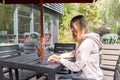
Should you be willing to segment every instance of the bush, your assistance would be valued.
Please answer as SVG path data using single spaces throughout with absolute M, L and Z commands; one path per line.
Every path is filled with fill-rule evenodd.
M 48 46 L 45 48 L 49 51 L 55 52 L 54 51 L 54 47 L 52 46 Z
M 31 32 L 30 35 L 31 38 L 39 38 L 40 36 L 40 34 L 36 32 Z
M 31 33 L 27 32 L 25 33 L 24 34 L 24 38 L 26 38 L 30 36 L 30 34 Z
M 109 34 L 110 33 L 110 29 L 107 27 L 101 27 L 97 29 L 97 33 L 101 36 L 103 36 L 105 34 Z
M 117 33 L 120 37 L 120 28 L 118 28 Z
M 27 42 L 29 39 L 29 42 L 33 42 L 39 39 L 40 38 L 40 34 L 36 32 L 30 32 L 32 33 L 27 32 L 25 33 L 24 34 L 24 38 L 27 39 L 28 38 Z
M 118 38 L 118 34 L 112 33 L 110 34 L 104 34 L 102 37 L 102 42 L 106 44 L 112 44 L 117 42 Z

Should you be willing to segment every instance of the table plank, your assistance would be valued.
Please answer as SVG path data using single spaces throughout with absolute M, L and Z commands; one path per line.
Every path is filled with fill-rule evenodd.
M 5 59 L 5 61 L 9 61 L 14 62 L 23 63 L 23 64 L 34 60 L 39 59 L 38 55 L 33 53 L 34 54 L 27 54 L 20 56 L 8 59 Z

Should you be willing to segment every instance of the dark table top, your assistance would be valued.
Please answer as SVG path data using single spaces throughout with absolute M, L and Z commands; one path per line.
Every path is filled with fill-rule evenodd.
M 51 80 L 55 80 L 55 74 L 63 68 L 64 67 L 60 64 L 56 63 L 52 63 L 42 64 L 40 63 L 41 59 L 36 53 L 32 53 L 34 54 L 26 54 L 12 58 L 6 59 L 0 59 L 0 66 L 6 66 L 10 68 L 17 68 L 29 70 L 37 72 L 42 72 L 48 74 L 48 79 Z M 45 62 L 47 62 L 47 58 L 45 58 Z

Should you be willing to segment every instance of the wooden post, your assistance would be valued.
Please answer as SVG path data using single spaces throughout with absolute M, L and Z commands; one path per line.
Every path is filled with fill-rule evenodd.
M 40 28 L 41 34 L 40 38 L 41 48 L 41 57 L 44 58 L 44 32 L 43 19 L 43 11 L 44 13 L 43 8 L 43 0 L 40 0 L 40 25 L 41 23 Z

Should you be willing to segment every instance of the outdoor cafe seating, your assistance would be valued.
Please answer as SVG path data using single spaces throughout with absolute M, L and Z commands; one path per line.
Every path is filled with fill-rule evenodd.
M 55 78 L 55 74 L 71 74 L 70 70 L 69 70 L 65 68 L 60 64 L 54 63 L 56 64 L 49 64 L 47 63 L 43 65 L 39 63 L 41 63 L 41 58 L 37 55 L 39 54 L 32 52 L 31 54 L 25 53 L 27 54 L 20 54 L 19 52 L 18 45 L 14 44 L 8 44 L 6 45 L 0 45 L 0 80 L 6 80 L 10 78 L 12 79 L 10 80 L 27 80 L 36 76 L 37 76 L 36 79 L 39 80 L 46 80 L 46 79 L 50 80 L 54 80 Z M 102 70 L 113 71 L 114 73 L 113 79 L 115 80 L 119 80 L 120 78 L 120 54 L 119 57 L 118 57 L 116 65 L 115 64 L 115 69 L 107 67 L 103 65 L 100 65 L 100 66 Z M 70 46 L 70 44 L 55 43 L 55 47 L 54 52 L 58 54 L 62 53 L 63 52 L 61 51 L 66 52 L 66 50 L 72 49 L 72 51 L 75 47 L 75 44 L 72 44 L 72 48 L 68 46 Z M 108 46 L 106 50 L 105 49 L 103 46 L 102 50 L 103 48 L 102 54 L 103 52 L 102 56 L 103 54 L 104 56 L 105 52 L 112 52 L 111 53 L 115 51 L 116 53 L 117 51 L 119 55 L 119 50 L 113 49 L 113 47 L 109 49 L 108 48 Z M 92 79 L 83 78 L 76 76 L 72 76 L 72 80 L 90 80 Z M 45 51 L 45 53 L 49 53 L 45 56 L 47 57 L 53 54 L 54 53 L 50 54 L 50 53 Z M 6 77 L 6 73 L 10 73 L 7 75 Z M 45 62 L 47 59 L 46 57 Z M 6 78 L 2 77 L 5 76 Z M 108 50 L 109 50 L 110 51 L 105 51 Z M 5 70 L 2 69 L 4 68 Z M 27 47 L 26 49 L 28 49 Z M 107 54 L 109 53 L 105 53 Z M 66 48 L 67 47 L 69 48 Z M 44 73 L 46 74 L 43 74 Z
M 27 70 L 20 70 L 22 69 L 17 70 L 16 68 L 9 68 L 6 66 L 2 66 L 3 72 L 6 77 L 7 78 L 11 77 L 13 79 L 17 78 L 15 79 L 20 78 L 22 80 L 26 80 L 38 75 L 39 74 L 33 71 Z M 19 50 L 19 46 L 16 44 L 1 44 L 0 47 L 0 59 L 8 59 L 16 57 L 23 55 L 24 54 L 21 54 Z M 18 72 L 19 76 L 18 77 L 15 73 L 16 72 Z M 13 72 L 14 70 L 15 72 Z
M 18 73 L 18 69 L 22 69 L 24 71 L 26 68 L 24 69 L 23 64 L 20 65 L 20 64 L 18 65 L 19 62 L 21 61 L 22 62 L 23 61 L 24 65 L 26 63 L 27 60 L 26 59 L 30 59 L 32 63 L 31 57 L 33 57 L 32 59 L 34 58 L 34 59 L 37 58 L 36 62 L 38 62 L 38 59 L 41 59 L 39 58 L 37 53 L 34 53 L 34 54 L 28 54 L 28 53 L 26 55 L 25 54 L 23 55 L 23 54 L 19 54 L 19 56 L 16 54 L 19 53 L 18 45 L 7 45 L 7 46 L 4 46 L 4 50 L 6 50 L 6 49 L 12 52 L 11 52 L 8 53 L 8 52 L 6 53 L 11 56 L 12 55 L 13 56 L 14 55 L 15 57 L 10 57 L 8 58 L 7 56 L 6 58 L 0 60 L 0 62 L 2 65 L 1 66 L 3 66 L 3 65 L 9 68 L 7 68 L 11 70 L 9 74 L 9 76 L 11 79 L 13 79 L 13 75 L 12 75 L 12 69 L 15 69 L 15 72 L 16 73 L 15 76 L 17 80 L 18 80 L 19 77 L 22 77 L 22 78 L 20 78 L 20 80 L 27 80 L 27 79 L 30 79 L 31 77 L 34 77 L 37 73 L 34 72 L 34 71 L 32 71 L 31 69 L 27 71 L 30 71 L 29 73 L 35 73 L 30 75 L 28 73 L 24 74 L 24 77 L 25 75 L 28 74 L 28 76 L 27 77 L 30 77 L 26 79 L 25 78 L 23 79 L 23 76 L 18 76 L 19 73 Z M 60 48 L 60 45 L 61 47 L 64 47 L 65 50 L 65 47 L 64 46 L 62 46 L 63 44 L 58 44 L 56 43 L 56 45 L 59 45 L 59 48 Z M 73 47 L 69 49 L 72 49 L 73 50 L 75 48 L 75 44 L 72 44 L 73 45 Z M 1 46 L 1 50 L 2 50 L 1 54 L 3 53 L 3 46 Z M 28 55 L 34 55 L 30 57 L 23 57 Z M 17 57 L 18 57 L 18 59 L 20 59 L 20 61 L 18 60 L 19 62 L 14 62 L 14 61 L 17 61 Z M 59 67 L 58 68 L 62 68 L 62 67 L 60 67 L 60 66 L 62 66 L 62 65 L 59 65 Z M 35 58 L 33 56 L 37 55 L 37 57 L 35 57 Z M 10 62 L 7 62 L 7 59 L 8 59 L 8 61 L 10 61 Z M 42 72 L 41 69 L 39 73 Z M 66 44 L 70 46 L 70 44 Z M 69 48 L 68 46 L 65 46 Z M 59 50 L 62 50 L 63 48 Z M 1 71 L 1 73 L 4 71 Z M 57 46 L 56 49 L 58 48 Z M 6 61 L 4 62 L 4 60 Z M 12 63 L 11 61 L 13 61 Z M 18 66 L 16 66 L 17 64 Z M 61 71 L 58 69 L 59 71 Z M 2 73 L 1 75 L 3 75 Z M 16 52 L 15 52 L 16 49 Z M 2 60 L 3 60 L 3 63 Z M 49 55 L 51 55 L 49 54 Z M 20 57 L 22 57 L 20 58 Z M 16 59 L 14 60 L 14 59 Z M 12 64 L 10 65 L 10 64 Z M 16 67 L 18 67 L 16 68 Z M 17 68 L 19 68 L 17 69 Z M 65 44 L 64 44 L 65 45 Z M 57 50 L 58 51 L 58 50 Z M 11 54 L 10 54 L 11 53 Z M 5 55 L 5 54 L 4 54 Z M 22 60 L 22 61 L 21 60 Z M 29 60 L 28 60 L 29 61 Z M 13 62 L 14 62 L 14 63 Z M 43 67 L 43 66 L 42 66 Z M 12 68 L 11 68 L 12 67 Z M 22 67 L 22 68 L 21 68 Z M 3 68 L 2 68 L 3 69 Z M 43 71 L 44 72 L 44 71 Z M 52 79 L 53 79 L 53 78 Z

